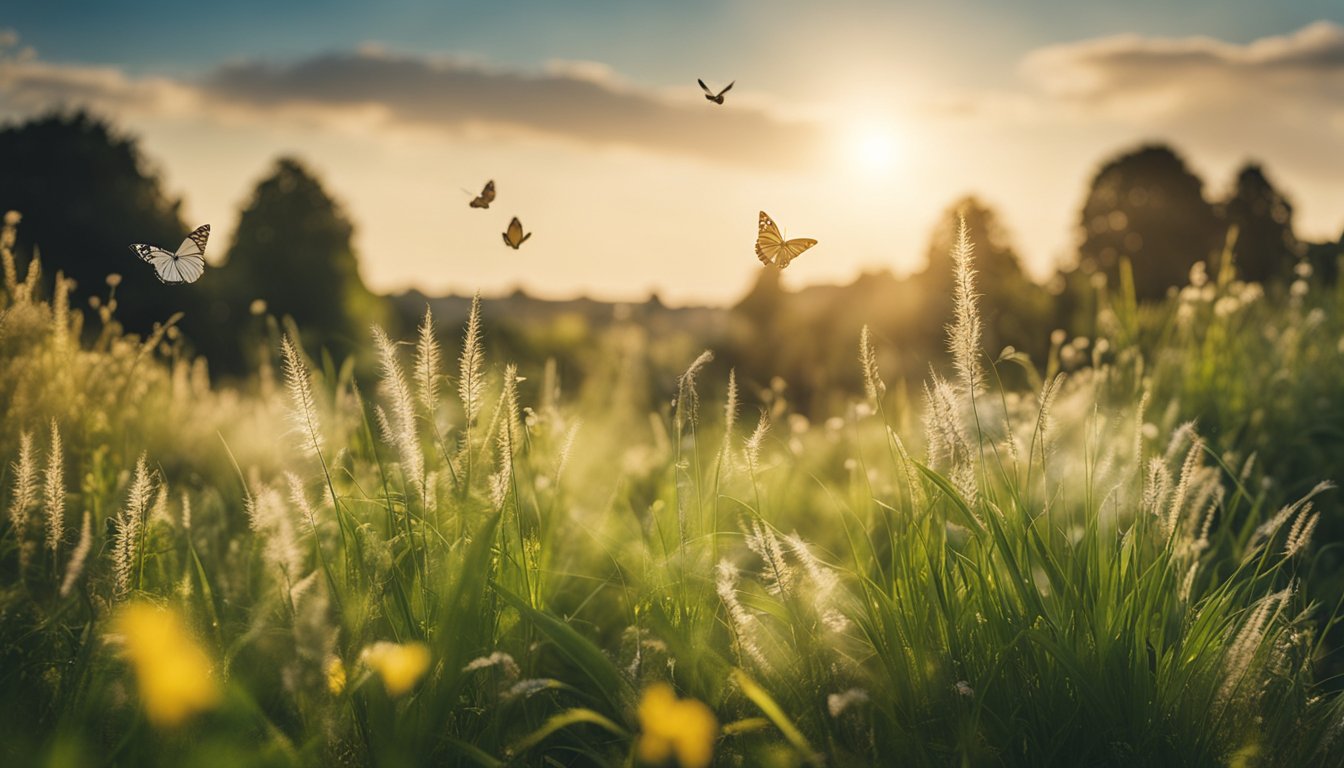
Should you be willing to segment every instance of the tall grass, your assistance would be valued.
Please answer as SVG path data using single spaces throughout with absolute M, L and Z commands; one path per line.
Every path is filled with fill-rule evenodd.
M 988 356 L 980 347 L 971 242 L 957 242 L 956 316 L 949 330 L 957 378 L 928 381 L 923 435 L 902 433 L 866 331 L 855 348 L 866 386 L 845 413 L 814 426 L 774 392 L 754 419 L 752 397 L 730 373 L 719 408 L 702 407 L 718 388 L 703 376 L 709 353 L 690 361 L 673 403 L 645 414 L 635 373 L 621 363 L 564 396 L 553 366 L 494 367 L 485 356 L 479 300 L 473 303 L 451 381 L 430 313 L 410 345 L 371 329 L 382 372 L 376 386 L 313 364 L 280 332 L 264 377 L 245 390 L 211 389 L 202 362 L 185 356 L 171 320 L 144 341 L 122 335 L 115 322 L 115 281 L 96 309 L 98 329 L 83 330 L 83 313 L 37 295 L 38 264 L 15 265 L 7 249 L 0 333 L 0 395 L 4 402 L 0 614 L 0 749 L 11 764 L 503 765 L 757 764 L 1170 765 L 1337 764 L 1344 756 L 1342 699 L 1319 689 L 1314 671 L 1328 614 L 1306 598 L 1323 479 L 1276 473 L 1275 481 L 1300 490 L 1277 505 L 1254 485 L 1264 473 L 1227 455 L 1179 417 L 1198 385 L 1178 381 L 1162 356 L 1195 343 L 1178 321 L 1146 369 L 1136 314 L 1112 309 L 1110 348 L 1080 362 L 1082 345 L 1058 343 L 1043 377 L 1019 355 Z M 1026 366 L 1036 390 L 1008 391 L 997 384 L 1003 366 Z M 1290 329 L 1307 322 L 1310 309 L 1255 310 Z M 1259 329 L 1248 321 L 1225 332 L 1249 350 Z

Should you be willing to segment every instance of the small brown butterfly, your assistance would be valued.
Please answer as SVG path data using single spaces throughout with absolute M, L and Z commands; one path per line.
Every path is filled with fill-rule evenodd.
M 759 261 L 768 266 L 772 263 L 782 270 L 795 258 L 819 242 L 815 239 L 803 238 L 784 240 L 777 226 L 765 212 L 761 211 L 759 215 L 758 234 L 755 248 Z
M 505 244 L 510 247 L 516 250 L 533 234 L 529 232 L 524 234 L 520 220 L 515 216 L 512 219 L 507 229 L 502 235 Z
M 475 208 L 488 209 L 491 202 L 493 202 L 496 196 L 495 184 L 493 180 L 489 180 L 485 185 L 481 193 L 469 203 L 470 207 Z
M 702 79 L 696 80 L 705 93 L 705 98 L 714 103 L 720 105 L 724 105 L 724 95 L 732 88 L 736 81 L 734 81 L 717 93 L 711 90 Z

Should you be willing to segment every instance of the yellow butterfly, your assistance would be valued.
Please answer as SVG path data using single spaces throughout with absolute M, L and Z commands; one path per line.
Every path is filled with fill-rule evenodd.
M 782 270 L 795 258 L 819 242 L 815 239 L 803 238 L 784 240 L 777 226 L 765 212 L 761 211 L 759 215 L 758 237 L 755 248 L 759 260 L 766 265 L 774 264 Z
M 524 234 L 522 225 L 520 221 L 517 217 L 513 217 L 507 229 L 502 235 L 504 241 L 506 245 L 516 250 L 531 236 L 530 232 Z
M 493 202 L 496 196 L 495 183 L 491 179 L 485 185 L 480 195 L 476 197 L 469 203 L 470 207 L 488 209 L 491 202 Z

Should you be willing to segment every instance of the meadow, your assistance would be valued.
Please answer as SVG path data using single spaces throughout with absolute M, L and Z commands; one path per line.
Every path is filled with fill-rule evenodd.
M 304 352 L 299 328 L 260 312 L 248 328 L 264 362 L 260 374 L 235 386 L 212 386 L 206 361 L 189 355 L 172 317 L 143 339 L 118 326 L 115 276 L 94 308 L 71 308 L 64 279 L 42 281 L 40 263 L 15 264 L 12 219 L 0 241 L 5 276 L 0 318 L 0 750 L 5 765 L 487 765 L 1342 765 L 1344 701 L 1328 683 L 1341 583 L 1331 544 L 1344 538 L 1331 481 L 1344 456 L 1344 336 L 1337 293 L 1301 275 L 1283 295 L 1200 269 L 1168 302 L 1140 307 L 1129 285 L 1095 285 L 1091 336 L 1054 335 L 1045 361 L 983 346 L 972 246 L 963 230 L 952 254 L 955 314 L 947 330 L 950 365 L 934 364 L 925 382 L 884 381 L 880 344 L 865 331 L 849 342 L 864 384 L 838 413 L 808 418 L 790 404 L 786 381 L 763 386 L 705 375 L 713 354 L 686 354 L 672 401 L 649 401 L 648 339 L 635 323 L 617 324 L 592 341 L 605 364 L 572 392 L 547 360 L 492 360 L 478 305 L 464 329 L 439 329 L 428 311 L 416 336 L 396 340 L 374 326 L 366 343 L 381 365 L 376 383 L 355 375 L 355 366 Z

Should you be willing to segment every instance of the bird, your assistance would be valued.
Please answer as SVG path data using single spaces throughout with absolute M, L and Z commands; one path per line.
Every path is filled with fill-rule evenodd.
M 154 267 L 157 278 L 164 284 L 186 284 L 195 282 L 203 275 L 205 267 L 204 253 L 211 227 L 207 224 L 201 226 L 189 234 L 174 253 L 158 247 L 144 244 L 134 244 L 129 246 L 141 259 Z
M 788 266 L 791 261 L 805 251 L 817 244 L 817 240 L 809 238 L 800 238 L 784 241 L 775 222 L 762 210 L 759 215 L 758 234 L 755 250 L 759 260 L 766 266 L 773 264 L 782 270 Z
M 488 209 L 491 202 L 493 202 L 496 196 L 495 185 L 494 181 L 490 180 L 485 185 L 481 193 L 469 202 L 470 207 L 475 208 Z
M 724 105 L 724 95 L 735 85 L 735 80 L 716 94 L 708 87 L 702 79 L 696 79 L 700 86 L 705 92 L 705 98 L 714 103 L 720 105 Z
M 510 247 L 516 250 L 528 239 L 532 236 L 531 232 L 524 234 L 520 220 L 515 215 L 512 219 L 507 229 L 502 235 L 505 244 Z

